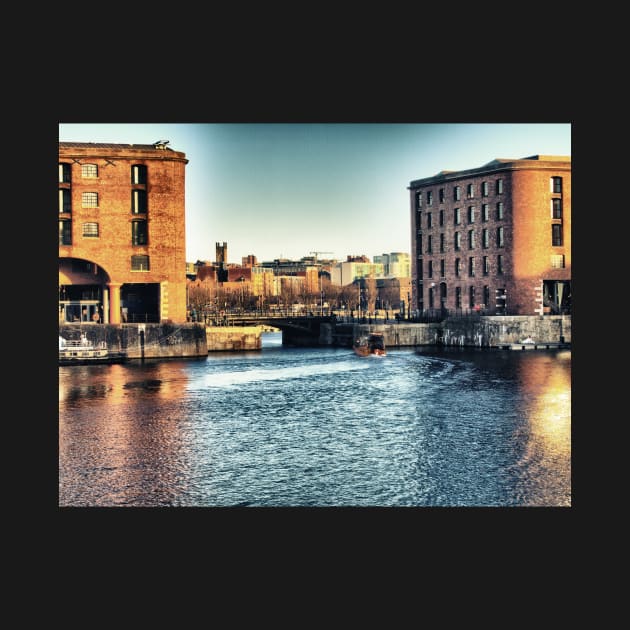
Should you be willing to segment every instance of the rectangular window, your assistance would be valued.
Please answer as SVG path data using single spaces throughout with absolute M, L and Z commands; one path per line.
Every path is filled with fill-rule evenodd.
M 94 208 L 98 207 L 98 193 L 94 192 L 82 192 L 82 208 Z
M 461 212 L 460 208 L 455 208 L 454 211 L 454 224 L 458 226 L 461 222 Z
M 146 245 L 148 241 L 147 221 L 141 220 L 143 221 L 132 221 L 132 245 Z
M 498 255 L 497 258 L 497 274 L 502 274 L 504 273 L 503 260 L 503 255 Z
M 428 237 L 427 248 L 426 253 L 432 253 L 432 235 L 429 235 Z
M 496 242 L 497 247 L 503 247 L 504 245 L 504 228 L 502 227 L 498 227 L 497 230 L 497 237 L 496 235 L 497 244 Z
M 434 277 L 433 276 L 433 262 L 434 261 L 430 260 L 428 262 L 428 267 L 427 276 L 430 278 Z
M 95 164 L 81 164 L 81 174 L 82 178 L 98 178 L 98 166 Z
M 433 213 L 429 212 L 426 214 L 427 220 L 427 228 L 432 228 L 432 214 Z
M 489 230 L 485 227 L 482 231 L 482 247 L 484 248 L 488 248 L 489 246 Z
M 149 255 L 132 255 L 131 258 L 131 271 L 150 271 L 149 264 Z
M 59 245 L 72 245 L 72 224 L 70 220 L 59 220 Z
M 454 249 L 458 252 L 461 248 L 461 235 L 459 232 L 455 232 L 454 237 Z
M 417 238 L 417 250 L 418 252 L 422 252 L 423 250 L 423 245 L 422 247 L 423 241 L 422 234 L 420 231 Z
M 68 189 L 63 189 L 59 188 L 59 213 L 71 213 L 71 191 Z
M 562 193 L 562 178 L 560 177 L 552 177 L 551 180 L 551 192 L 556 193 Z
M 498 179 L 497 181 L 496 179 L 496 194 L 502 194 L 503 192 L 503 181 L 502 179 Z
M 422 207 L 422 192 L 418 192 L 416 196 L 416 208 L 419 209 Z
M 483 256 L 483 275 L 487 276 L 490 272 L 490 267 L 489 260 L 488 256 Z
M 446 260 L 442 259 L 440 261 L 440 276 L 443 277 L 445 276 L 445 261 Z
M 503 202 L 498 202 L 496 206 L 496 216 L 497 220 L 502 220 L 504 217 L 504 209 Z
M 462 308 L 462 304 L 461 287 L 457 286 L 455 290 L 455 306 L 458 310 Z
M 455 261 L 455 270 L 454 268 L 455 274 L 456 276 L 460 276 L 461 272 L 461 262 L 460 258 L 456 258 Z
M 482 221 L 486 222 L 487 221 L 489 220 L 489 204 L 482 204 Z
M 475 287 L 470 285 L 469 290 L 469 309 L 473 309 L 475 305 Z
M 551 267 L 554 268 L 564 268 L 565 266 L 565 260 L 564 255 L 560 254 L 556 255 L 556 254 L 552 255 L 551 256 Z
M 82 233 L 83 237 L 99 237 L 99 227 L 98 223 L 94 222 L 89 222 L 87 223 L 83 223 L 82 229 Z
M 560 224 L 554 224 L 550 227 L 552 227 L 552 246 L 562 246 L 563 242 L 562 225 Z
M 471 229 L 468 233 L 468 245 L 469 249 L 474 249 L 475 247 L 475 232 Z
M 444 224 L 444 210 L 440 210 L 439 213 L 439 226 L 443 226 Z
M 146 214 L 147 210 L 147 191 L 140 189 L 133 189 L 132 192 L 132 214 Z
M 454 189 L 454 199 L 455 201 L 459 201 L 461 198 L 461 190 L 460 186 L 455 186 Z
M 473 257 L 469 257 L 468 275 L 471 277 L 475 277 L 475 258 Z
M 445 237 L 444 233 L 440 233 L 440 251 L 442 254 L 445 250 Z
M 143 185 L 147 183 L 147 167 L 144 165 L 133 165 L 131 168 L 131 184 Z
M 426 196 L 427 194 L 427 205 L 429 206 L 433 205 L 433 195 L 432 191 L 427 191 Z
M 467 198 L 473 198 L 475 193 L 474 184 L 468 184 L 467 187 Z
M 468 223 L 474 223 L 475 217 L 475 208 L 474 206 L 470 206 L 469 208 L 468 206 Z
M 71 183 L 71 165 L 67 163 L 59 163 L 59 183 Z
M 555 198 L 551 200 L 552 206 L 552 219 L 562 219 L 562 198 Z
M 439 203 L 444 203 L 445 197 L 445 193 L 444 188 L 440 188 L 439 191 Z
M 489 194 L 489 186 L 487 181 L 483 181 L 481 185 L 481 193 L 483 197 L 487 197 Z
M 417 274 L 418 279 L 422 279 L 423 277 L 423 258 L 419 256 L 417 264 Z

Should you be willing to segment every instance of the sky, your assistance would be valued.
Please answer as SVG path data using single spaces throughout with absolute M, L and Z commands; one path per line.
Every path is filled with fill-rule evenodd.
M 158 140 L 169 140 L 168 147 L 186 154 L 186 261 L 215 261 L 215 243 L 227 242 L 228 262 L 240 264 L 243 257 L 253 254 L 260 262 L 283 258 L 298 260 L 317 251 L 320 259 L 365 255 L 371 260 L 377 255 L 411 251 L 409 183 L 414 180 L 433 176 L 443 170 L 461 170 L 479 167 L 497 158 L 521 158 L 533 155 L 571 155 L 571 123 L 311 123 L 150 123 L 59 123 L 59 141 L 76 142 L 151 144 Z

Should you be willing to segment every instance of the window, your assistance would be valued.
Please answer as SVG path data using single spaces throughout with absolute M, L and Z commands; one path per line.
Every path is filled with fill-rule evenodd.
M 467 213 L 468 217 L 468 223 L 474 223 L 475 217 L 475 208 L 474 206 L 470 206 Z
M 485 222 L 489 220 L 489 204 L 482 204 L 481 216 L 483 221 Z
M 148 241 L 148 236 L 147 221 L 143 220 L 138 221 L 132 221 L 131 225 L 132 227 L 132 245 L 146 245 Z
M 434 261 L 430 260 L 428 262 L 428 267 L 427 276 L 430 278 L 434 277 L 433 276 L 433 262 Z
M 433 205 L 433 195 L 432 191 L 427 191 L 426 196 L 427 194 L 427 205 L 429 206 Z
M 503 181 L 502 179 L 498 179 L 497 181 L 496 179 L 496 194 L 502 194 L 503 192 Z
M 423 277 L 423 258 L 419 256 L 417 264 L 417 275 L 418 279 L 422 279 Z
M 489 186 L 487 181 L 483 181 L 481 185 L 481 193 L 483 197 L 485 197 L 489 195 Z
M 440 188 L 439 191 L 439 203 L 444 203 L 445 197 L 445 193 L 444 188 Z
M 429 212 L 426 214 L 427 220 L 427 228 L 432 228 L 432 214 L 433 213 Z
M 439 213 L 439 226 L 443 226 L 444 224 L 444 210 L 440 210 Z
M 440 261 L 440 276 L 443 277 L 445 276 L 445 261 L 446 260 L 442 259 Z
M 144 165 L 133 165 L 131 168 L 131 184 L 140 184 L 145 185 L 147 182 L 147 167 Z
M 498 202 L 496 206 L 496 216 L 497 220 L 502 220 L 504 217 L 504 207 L 503 202 Z
M 98 166 L 95 164 L 81 164 L 81 176 L 84 178 L 98 178 Z
M 498 227 L 497 230 L 496 241 L 497 247 L 503 247 L 504 245 L 504 228 L 502 227 Z
M 455 261 L 455 274 L 456 276 L 460 276 L 461 272 L 461 262 L 460 258 L 456 258 Z
M 468 184 L 467 187 L 467 198 L 473 198 L 475 193 L 474 184 Z
M 59 220 L 59 245 L 72 245 L 72 224 L 70 220 Z
M 483 256 L 483 275 L 485 276 L 489 275 L 490 271 L 490 267 L 489 260 L 488 256 Z
M 98 193 L 94 192 L 82 192 L 82 208 L 94 208 L 98 207 Z
M 149 271 L 149 255 L 132 255 L 131 258 L 131 271 Z
M 417 242 L 417 251 L 422 252 L 423 250 L 422 244 L 423 242 L 422 235 L 421 231 L 418 235 Z
M 554 268 L 564 268 L 565 266 L 565 262 L 564 255 L 560 254 L 553 254 L 555 255 L 551 255 L 551 267 Z
M 562 225 L 560 224 L 552 224 L 552 246 L 562 246 L 563 242 Z
M 551 200 L 552 204 L 552 219 L 562 219 L 562 198 L 555 198 Z
M 440 246 L 440 251 L 442 254 L 445 250 L 445 237 L 444 233 L 440 233 L 440 243 L 439 248 Z
M 82 229 L 82 233 L 83 237 L 99 237 L 99 227 L 98 223 L 94 222 L 89 222 L 87 223 L 83 223 Z
M 455 186 L 454 189 L 454 199 L 455 201 L 459 201 L 461 198 L 461 190 L 460 186 Z
M 462 304 L 461 287 L 457 286 L 455 290 L 455 306 L 458 310 L 462 308 Z
M 485 227 L 482 231 L 482 248 L 488 248 L 489 246 L 489 230 Z
M 552 177 L 551 180 L 551 192 L 554 193 L 562 193 L 562 178 L 560 177 Z
M 497 258 L 497 274 L 502 274 L 504 273 L 503 260 L 503 255 L 498 255 Z
M 422 207 L 422 192 L 418 192 L 416 196 L 416 208 L 419 209 Z
M 475 247 L 475 234 L 473 230 L 468 231 L 468 248 L 470 249 L 474 249 Z
M 461 222 L 461 209 L 459 208 L 455 208 L 454 211 L 454 224 L 458 226 Z
M 135 190 L 135 188 L 132 192 L 132 213 L 137 214 L 146 214 L 147 210 L 147 195 L 146 191 L 141 189 Z
M 68 189 L 59 189 L 59 213 L 71 213 L 71 191 Z
M 454 249 L 458 252 L 461 248 L 461 235 L 459 232 L 455 232 L 454 237 Z
M 426 253 L 432 253 L 432 235 L 429 235 L 428 237 L 427 248 Z
M 71 183 L 71 165 L 67 163 L 59 163 L 59 183 Z
M 471 278 L 475 276 L 475 258 L 473 257 L 469 257 L 468 274 Z
M 483 303 L 486 308 L 489 304 L 490 300 L 490 288 L 488 285 L 484 285 L 483 290 Z
M 470 285 L 469 290 L 469 308 L 473 309 L 475 305 L 475 287 Z

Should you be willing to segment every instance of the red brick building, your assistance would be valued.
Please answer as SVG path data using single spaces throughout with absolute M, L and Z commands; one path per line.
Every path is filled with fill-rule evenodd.
M 496 159 L 481 167 L 460 171 L 442 171 L 436 176 L 412 181 L 409 186 L 411 204 L 412 256 L 412 307 L 421 311 L 445 309 L 451 312 L 477 311 L 487 314 L 534 315 L 571 313 L 571 157 L 536 155 L 520 159 Z
M 186 321 L 185 198 L 185 168 L 188 161 L 183 153 L 168 148 L 166 140 L 147 145 L 59 142 L 59 322 L 166 322 L 181 323 Z

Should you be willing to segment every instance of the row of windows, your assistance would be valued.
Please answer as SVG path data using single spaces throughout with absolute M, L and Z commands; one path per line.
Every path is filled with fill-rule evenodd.
M 496 301 L 495 305 L 490 305 L 491 295 L 490 287 L 486 284 L 482 290 L 482 304 L 477 304 L 476 298 L 476 286 L 468 286 L 468 307 L 472 309 L 479 307 L 490 307 L 494 306 L 500 309 L 504 309 L 501 293 L 504 289 L 499 289 L 495 290 Z M 434 308 L 436 299 L 439 290 L 431 286 L 428 291 L 429 304 L 429 308 Z M 458 286 L 455 289 L 455 308 L 462 309 L 462 287 Z M 439 292 L 441 302 L 445 303 L 447 298 L 445 285 Z
M 482 275 L 486 276 L 491 274 L 490 256 L 482 256 Z M 475 257 L 469 257 L 467 263 L 468 276 L 473 278 L 476 274 L 476 261 Z M 504 273 L 504 260 L 503 255 L 496 256 L 496 268 L 495 273 L 499 275 Z M 434 278 L 434 273 L 438 272 L 434 267 L 434 261 L 428 260 L 426 270 L 426 278 Z M 462 259 L 456 258 L 454 261 L 454 272 L 456 276 L 462 275 Z M 446 277 L 446 262 L 444 258 L 439 261 L 439 276 Z M 418 259 L 418 278 L 421 279 L 425 277 L 423 259 Z
M 503 202 L 498 202 L 495 207 L 495 220 L 503 220 L 504 216 L 504 206 Z M 489 204 L 482 204 L 481 209 L 481 221 L 486 222 L 490 220 L 490 209 Z M 467 209 L 467 222 L 470 224 L 475 222 L 476 218 L 476 206 L 469 206 Z M 461 225 L 461 208 L 458 207 L 453 209 L 453 225 Z M 426 228 L 433 228 L 433 212 L 426 212 Z M 438 214 L 438 225 L 443 226 L 445 222 L 445 210 L 440 210 Z M 419 228 L 422 224 L 422 212 L 419 211 L 417 222 Z M 561 216 L 561 208 L 560 213 Z
M 422 207 L 424 199 L 426 201 L 426 205 L 429 206 L 433 205 L 434 197 L 432 189 L 422 192 L 418 192 L 416 196 L 416 208 Z M 483 181 L 480 187 L 481 197 L 487 197 L 490 193 L 490 185 L 488 181 Z M 471 199 L 475 197 L 476 193 L 475 184 L 469 183 L 466 187 L 466 198 Z M 462 197 L 462 187 L 458 185 L 453 187 L 453 201 L 459 201 Z M 495 194 L 502 194 L 504 189 L 502 178 L 494 181 Z M 438 190 L 438 200 L 440 204 L 445 202 L 446 196 L 446 192 L 443 187 Z
M 131 165 L 131 183 L 137 185 L 146 185 L 147 181 L 147 167 L 144 165 Z M 93 179 L 98 178 L 98 165 L 90 163 L 81 164 L 81 177 L 85 179 Z M 71 175 L 72 171 L 70 163 L 59 163 L 59 183 L 71 183 Z
M 148 226 L 147 221 L 131 221 L 131 245 L 148 245 Z M 72 223 L 68 220 L 61 220 L 59 223 L 59 245 L 72 245 Z M 99 229 L 99 224 L 96 222 L 87 222 L 82 224 L 82 236 L 86 238 L 97 238 L 100 236 Z
M 148 209 L 148 196 L 146 191 L 141 189 L 134 189 L 131 193 L 131 212 L 134 214 L 146 214 Z M 59 213 L 71 213 L 72 209 L 71 190 L 69 189 L 59 188 Z M 81 204 L 82 208 L 99 208 L 99 196 L 97 192 L 83 192 L 81 195 Z
M 501 226 L 496 228 L 495 239 L 495 247 L 505 247 L 504 228 Z M 481 233 L 481 244 L 482 248 L 486 249 L 490 247 L 490 229 L 484 228 Z M 467 235 L 468 249 L 475 249 L 476 245 L 476 234 L 474 230 L 469 230 Z M 459 251 L 462 247 L 462 234 L 459 232 L 454 232 L 454 250 Z M 439 234 L 439 252 L 443 254 L 446 250 L 445 241 L 445 233 Z M 427 235 L 427 245 L 425 253 L 433 254 L 433 235 Z M 417 251 L 422 252 L 423 250 L 422 244 L 423 236 L 420 231 L 417 240 Z

